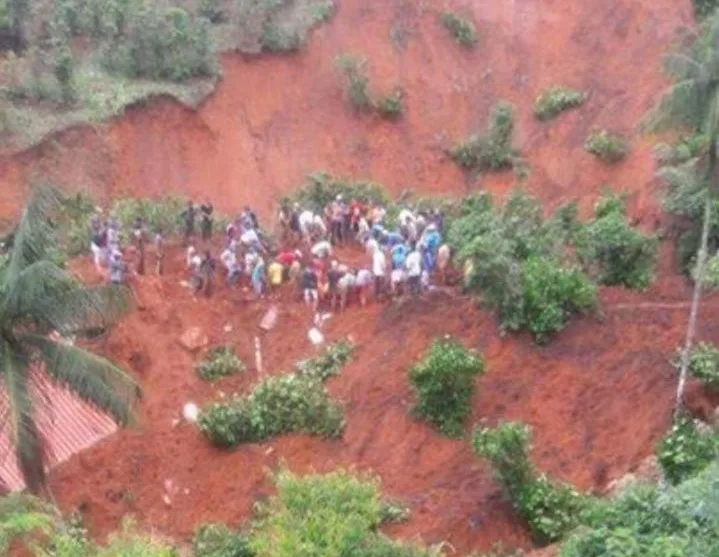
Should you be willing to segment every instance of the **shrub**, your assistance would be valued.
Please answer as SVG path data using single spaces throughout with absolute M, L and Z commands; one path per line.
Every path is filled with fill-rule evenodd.
M 230 447 L 243 443 L 260 441 L 286 433 L 298 432 L 325 437 L 336 437 L 340 435 L 344 426 L 343 409 L 331 401 L 327 392 L 321 382 L 310 377 L 291 374 L 283 376 L 268 378 L 259 383 L 247 397 L 234 397 L 230 402 L 215 403 L 201 413 L 199 423 L 201 431 L 216 445 Z
M 305 184 L 296 190 L 291 197 L 284 201 L 288 203 L 298 202 L 301 206 L 320 214 L 328 204 L 335 199 L 337 195 L 342 195 L 346 200 L 355 199 L 364 204 L 372 203 L 387 206 L 389 202 L 389 198 L 385 189 L 379 184 L 367 181 L 359 181 L 353 182 L 340 178 L 334 177 L 324 172 L 315 172 L 307 177 Z
M 235 373 L 239 373 L 245 370 L 245 366 L 241 360 L 236 356 L 231 346 L 219 346 L 209 350 L 195 368 L 198 376 L 205 381 L 213 381 L 221 377 Z
M 625 158 L 629 150 L 626 140 L 621 136 L 606 130 L 601 130 L 590 135 L 585 142 L 585 148 L 587 151 L 608 163 L 615 163 L 620 161 Z
M 103 58 L 103 64 L 108 71 L 134 78 L 143 78 L 182 81 L 196 77 L 210 76 L 215 74 L 215 59 L 214 48 L 210 36 L 210 23 L 206 18 L 192 16 L 180 8 L 172 7 L 168 8 L 149 2 L 144 2 L 127 14 L 125 34 L 113 36 Z
M 704 271 L 703 286 L 714 291 L 719 288 L 719 254 L 716 254 L 707 258 Z M 696 267 L 692 266 L 691 276 L 696 282 Z
M 655 157 L 659 166 L 674 166 L 683 164 L 693 159 L 706 151 L 708 145 L 708 141 L 706 136 L 702 134 L 697 134 L 690 136 L 682 136 L 672 145 L 660 143 L 655 147 L 654 151 Z
M 706 18 L 714 13 L 719 5 L 719 0 L 693 0 L 694 10 L 697 19 L 702 19 Z
M 455 436 L 462 436 L 464 423 L 471 410 L 471 401 L 474 391 L 474 381 L 476 376 L 484 373 L 484 363 L 481 355 L 469 351 L 451 338 L 444 338 L 433 343 L 420 362 L 409 369 L 409 378 L 413 385 L 418 400 L 413 410 L 417 415 L 439 429 L 444 435 Z
M 351 344 L 347 342 L 338 342 L 329 346 L 321 356 L 306 360 L 301 361 L 296 364 L 296 368 L 298 373 L 303 376 L 320 381 L 324 381 L 331 377 L 336 376 L 344 365 L 349 361 L 353 348 Z
M 556 484 L 536 472 L 528 457 L 529 430 L 522 423 L 503 423 L 495 428 L 480 427 L 475 430 L 473 437 L 473 446 L 476 453 L 490 461 L 496 478 L 502 485 L 517 511 L 527 523 L 535 539 L 540 543 L 549 543 L 560 539 L 577 525 L 588 505 L 588 500 L 568 485 Z
M 160 232 L 164 234 L 172 234 L 180 232 L 181 222 L 181 214 L 186 207 L 186 200 L 180 197 L 172 196 L 167 196 L 158 199 L 138 198 L 123 198 L 116 201 L 110 209 L 110 214 L 119 221 L 124 230 L 129 230 L 137 217 L 142 218 L 146 226 L 151 230 Z
M 275 477 L 277 494 L 257 508 L 257 520 L 250 545 L 257 555 L 271 555 L 275 557 L 319 556 L 388 557 L 430 557 L 440 555 L 436 549 L 434 553 L 425 548 L 408 546 L 393 542 L 376 531 L 382 523 L 382 503 L 379 492 L 379 481 L 374 477 L 365 475 L 357 476 L 341 470 L 325 475 L 310 475 L 299 477 L 286 470 L 280 470 Z
M 596 272 L 599 283 L 607 285 L 622 285 L 628 288 L 645 289 L 652 280 L 655 260 L 658 247 L 658 238 L 644 235 L 627 223 L 624 213 L 623 203 L 619 197 L 610 195 L 600 199 L 595 208 L 595 218 L 587 224 L 579 235 L 577 242 L 578 253 L 584 264 Z
M 254 557 L 255 554 L 250 547 L 249 537 L 245 533 L 235 532 L 221 524 L 203 524 L 197 530 L 194 536 L 192 545 L 193 547 L 194 557 Z
M 222 23 L 227 20 L 227 15 L 222 8 L 222 0 L 200 0 L 199 6 L 197 11 L 198 15 L 205 18 L 214 24 Z
M 692 375 L 713 391 L 719 390 L 719 349 L 712 343 L 701 342 L 692 348 L 689 361 L 689 370 Z M 677 349 L 677 360 L 675 364 L 678 369 L 679 366 L 679 357 L 681 353 L 681 349 Z
M 451 33 L 459 44 L 466 47 L 473 47 L 477 41 L 477 35 L 475 26 L 473 22 L 452 12 L 442 12 L 440 16 L 440 21 L 445 28 Z
M 369 85 L 369 79 L 367 75 L 367 60 L 357 56 L 346 54 L 337 57 L 335 60 L 335 65 L 344 77 L 346 82 L 345 93 L 351 105 L 358 111 L 366 111 L 371 109 L 373 105 L 368 89 Z
M 686 416 L 680 416 L 675 422 L 670 430 L 657 446 L 657 456 L 660 464 L 669 482 L 675 485 L 695 475 L 709 465 L 717 457 L 718 440 L 717 436 L 713 434 L 704 435 L 699 432 L 693 420 Z
M 271 52 L 290 52 L 299 50 L 303 43 L 303 38 L 295 29 L 272 22 L 266 22 L 263 27 L 260 43 L 263 50 Z
M 475 134 L 465 141 L 457 144 L 449 152 L 452 159 L 459 165 L 466 169 L 472 169 L 480 171 L 495 171 L 510 168 L 516 163 L 517 153 L 512 144 L 512 137 L 514 126 L 513 108 L 509 103 L 501 102 L 493 107 L 488 128 L 486 134 Z
M 399 118 L 402 114 L 403 110 L 403 93 L 401 89 L 396 89 L 396 90 L 376 102 L 376 110 L 382 117 L 390 120 Z
M 541 121 L 546 121 L 555 117 L 564 111 L 581 105 L 584 101 L 586 97 L 582 92 L 562 86 L 553 86 L 539 95 L 535 101 L 534 110 L 536 118 Z

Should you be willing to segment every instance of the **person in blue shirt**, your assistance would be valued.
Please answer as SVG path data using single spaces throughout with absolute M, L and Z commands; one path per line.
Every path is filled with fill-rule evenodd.
M 409 249 L 407 245 L 403 243 L 399 243 L 392 248 L 391 253 L 391 257 L 392 261 L 393 269 L 403 268 L 405 263 L 406 258 L 409 252 Z
M 390 232 L 386 233 L 386 245 L 391 248 L 399 244 L 401 244 L 405 241 L 403 236 L 399 232 L 393 231 L 395 232 Z

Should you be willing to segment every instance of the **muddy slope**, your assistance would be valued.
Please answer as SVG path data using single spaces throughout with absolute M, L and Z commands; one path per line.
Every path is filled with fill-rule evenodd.
M 164 99 L 128 110 L 126 116 L 105 126 L 68 131 L 27 153 L 0 162 L 0 217 L 14 213 L 23 196 L 25 179 L 43 172 L 71 188 L 88 187 L 99 193 L 157 194 L 170 191 L 210 197 L 229 210 L 251 201 L 266 215 L 279 195 L 300 183 L 307 173 L 321 169 L 352 176 L 376 178 L 397 192 L 410 188 L 428 192 L 459 193 L 481 185 L 458 170 L 443 152 L 452 142 L 483 126 L 490 106 L 501 98 L 515 103 L 518 113 L 516 143 L 532 166 L 529 187 L 549 203 L 576 196 L 589 201 L 604 184 L 634 192 L 634 211 L 643 214 L 651 208 L 652 163 L 647 141 L 635 138 L 636 125 L 664 84 L 659 65 L 679 26 L 692 23 L 690 0 L 618 0 L 567 3 L 554 0 L 524 0 L 448 2 L 446 7 L 474 16 L 479 32 L 479 44 L 470 52 L 456 45 L 437 21 L 444 4 L 403 0 L 343 0 L 332 23 L 315 31 L 306 49 L 298 55 L 251 58 L 228 55 L 223 58 L 224 80 L 197 113 Z M 396 124 L 353 114 L 345 102 L 332 59 L 346 51 L 368 57 L 372 90 L 379 94 L 401 85 L 406 94 L 407 116 Z M 564 84 L 587 91 L 591 97 L 580 110 L 565 114 L 550 124 L 539 124 L 532 116 L 532 101 L 545 86 Z M 608 168 L 583 151 L 583 141 L 593 127 L 606 127 L 633 136 L 633 154 L 624 164 Z M 514 182 L 510 173 L 487 178 L 483 186 L 503 192 Z

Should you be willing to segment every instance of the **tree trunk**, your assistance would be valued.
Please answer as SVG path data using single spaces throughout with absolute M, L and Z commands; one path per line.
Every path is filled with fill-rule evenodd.
M 713 196 L 713 183 L 715 179 L 714 173 L 716 165 L 716 140 L 712 140 L 709 151 L 708 164 L 708 181 L 704 212 L 700 247 L 698 252 L 695 273 L 695 281 L 685 341 L 681 356 L 680 374 L 677 388 L 675 406 L 675 416 L 682 412 L 683 398 L 686 385 L 690 356 L 696 330 L 696 325 L 706 264 L 709 232 L 710 228 Z

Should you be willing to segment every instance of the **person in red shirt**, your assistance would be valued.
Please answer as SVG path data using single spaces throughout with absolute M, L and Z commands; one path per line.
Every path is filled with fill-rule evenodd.
M 277 255 L 275 259 L 284 266 L 288 268 L 292 266 L 292 265 L 299 257 L 296 251 L 284 250 Z

